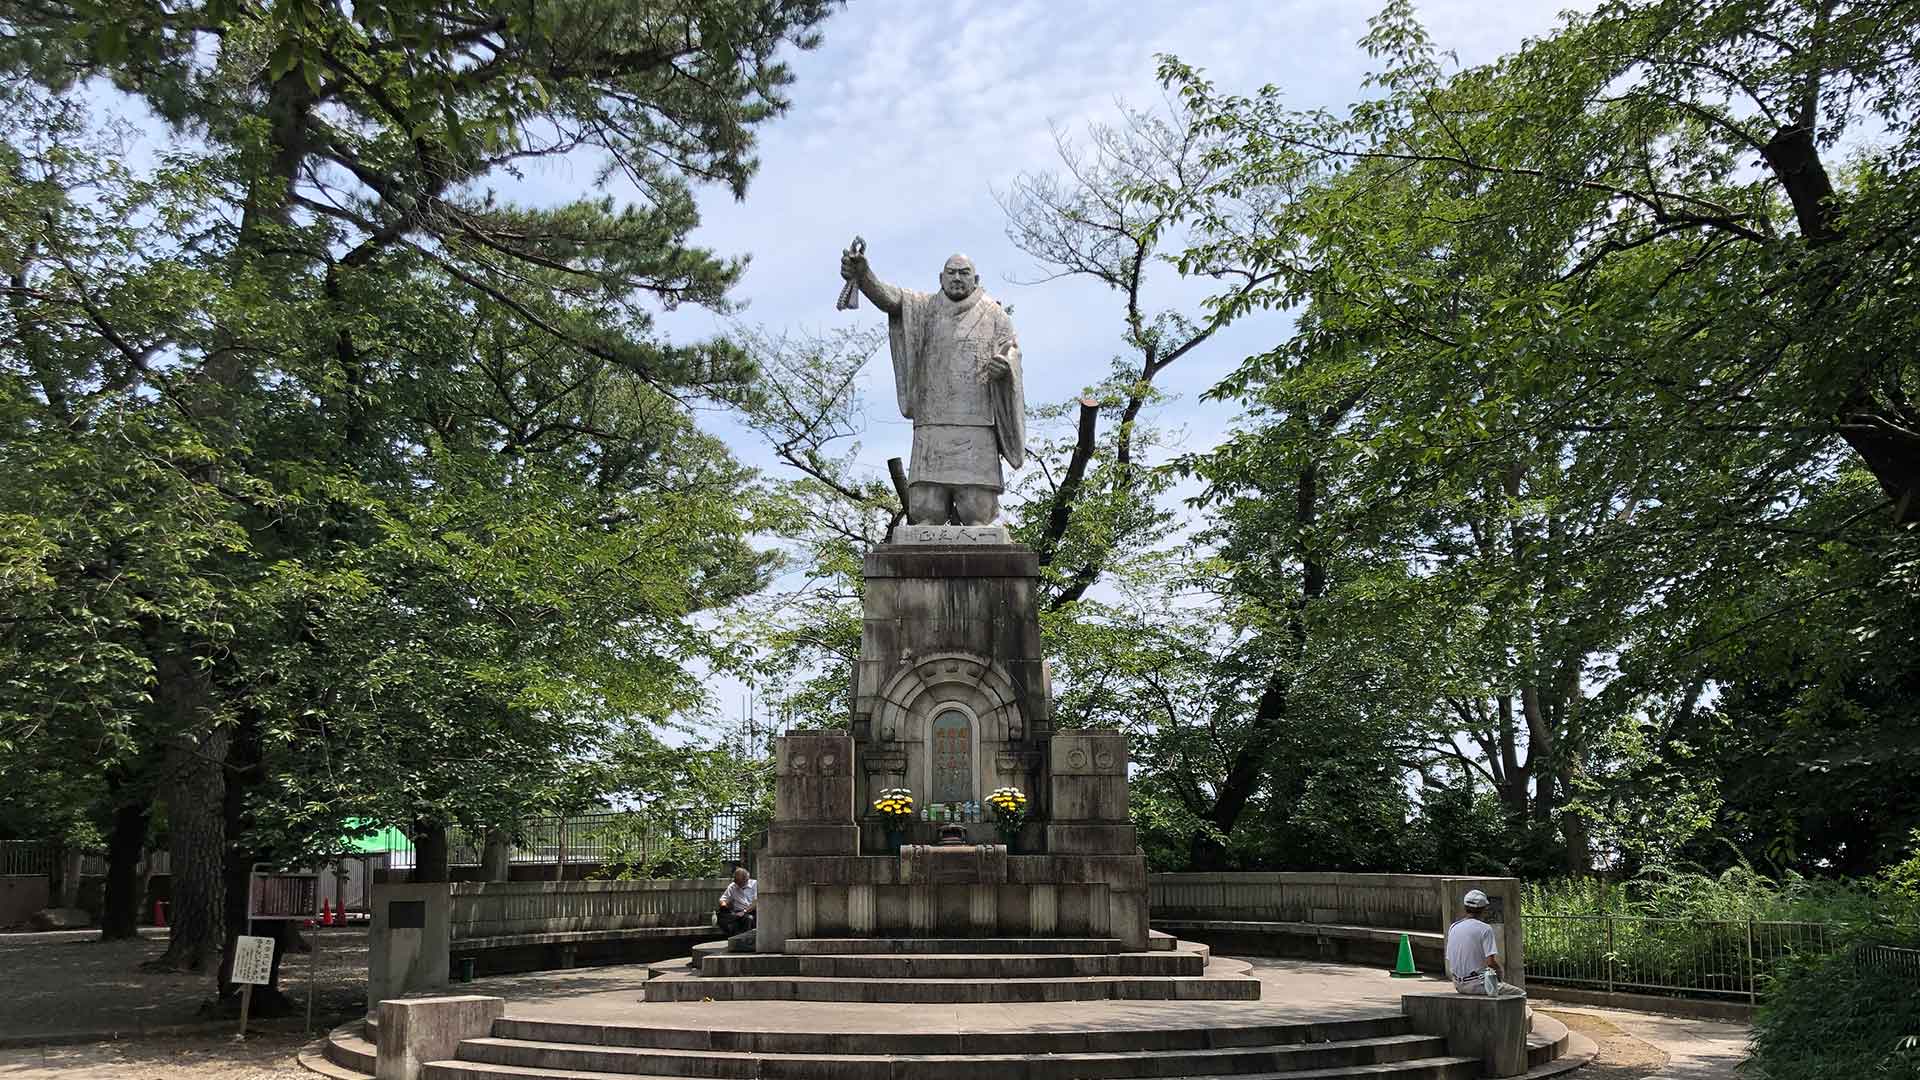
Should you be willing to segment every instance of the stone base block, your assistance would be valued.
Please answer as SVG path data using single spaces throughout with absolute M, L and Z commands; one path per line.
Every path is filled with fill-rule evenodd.
M 461 1041 L 490 1036 L 493 1022 L 505 1014 L 504 998 L 480 996 L 445 996 L 380 1001 L 375 1080 L 418 1080 L 426 1063 L 454 1058 Z
M 777 823 L 770 826 L 767 853 L 776 856 L 857 856 L 859 849 L 859 827 L 854 824 Z
M 371 1007 L 388 998 L 444 989 L 449 983 L 451 888 L 447 883 L 376 884 L 372 899 L 373 910 L 368 939 L 369 959 L 368 1002 Z
M 1048 852 L 1054 854 L 1107 854 L 1134 855 L 1138 850 L 1136 826 L 1128 824 L 1086 823 L 1048 824 L 1046 831 Z
M 1416 1032 L 1445 1038 L 1449 1054 L 1480 1059 L 1485 1077 L 1515 1077 L 1528 1070 L 1526 998 L 1520 994 L 1493 998 L 1449 992 L 1402 995 L 1403 1010 Z

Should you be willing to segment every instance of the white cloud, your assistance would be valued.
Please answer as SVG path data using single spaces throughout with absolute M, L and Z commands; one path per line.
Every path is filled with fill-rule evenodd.
M 1167 52 L 1201 68 L 1223 89 L 1247 92 L 1270 82 L 1298 106 L 1342 107 L 1355 97 L 1371 61 L 1356 45 L 1378 4 L 1345 0 L 1092 2 L 1030 0 L 986 6 L 895 2 L 855 3 L 826 22 L 824 47 L 794 59 L 793 110 L 763 131 L 760 173 L 742 204 L 715 190 L 704 199 L 700 240 L 724 252 L 752 252 L 752 264 L 738 295 L 751 305 L 745 317 L 777 327 L 880 323 L 872 307 L 836 313 L 838 252 L 856 232 L 866 237 L 875 269 L 890 280 L 931 290 L 943 260 L 956 249 L 973 255 L 991 292 L 1012 304 L 1026 355 L 1029 404 L 1061 401 L 1102 377 L 1121 343 L 1116 294 L 1084 280 L 1021 287 L 1008 279 L 1034 277 L 1031 260 L 1008 244 L 992 193 L 1018 174 L 1055 168 L 1053 127 L 1073 131 L 1114 117 L 1116 99 L 1147 107 L 1160 101 L 1154 56 Z M 1235 416 L 1232 405 L 1197 403 L 1197 396 L 1251 353 L 1271 347 L 1287 334 L 1287 316 L 1273 313 L 1236 325 L 1162 376 L 1161 388 L 1180 397 L 1161 420 L 1186 430 L 1188 450 L 1216 443 Z M 1470 64 L 1488 61 L 1553 26 L 1558 3 L 1447 0 L 1423 5 L 1421 13 L 1437 43 Z M 887 457 L 907 454 L 911 427 L 892 413 L 891 374 L 883 357 L 868 366 L 866 394 L 876 410 L 860 461 L 880 476 Z M 1161 296 L 1191 312 L 1207 288 L 1165 275 L 1154 283 Z M 680 333 L 711 333 L 712 318 L 683 311 L 666 323 Z M 736 446 L 749 461 L 767 461 L 743 436 Z M 722 679 L 720 699 L 734 701 L 745 692 Z

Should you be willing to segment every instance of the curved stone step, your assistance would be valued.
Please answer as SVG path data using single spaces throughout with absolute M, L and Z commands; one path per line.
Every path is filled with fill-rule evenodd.
M 1527 1037 L 1527 1060 L 1530 1068 L 1537 1068 L 1561 1057 L 1567 1052 L 1571 1033 L 1564 1023 L 1536 1012 L 1532 1019 L 1532 1028 Z
M 866 979 L 795 976 L 725 978 L 690 974 L 661 976 L 644 983 L 645 1002 L 745 1001 L 752 1000 L 925 1004 L 1049 1002 L 1104 1000 L 1259 1000 L 1260 982 L 1243 976 L 1105 976 L 1054 978 L 932 979 L 874 982 Z
M 1294 1071 L 1242 1074 L 1238 1080 L 1474 1080 L 1479 1074 L 1478 1060 L 1459 1057 L 1435 1057 Z M 423 1070 L 423 1080 L 685 1080 L 671 1075 L 591 1072 L 574 1069 L 552 1069 L 454 1060 L 428 1063 Z M 960 1072 L 935 1074 L 945 1080 L 976 1080 L 981 1074 L 962 1064 Z M 853 1080 L 897 1077 L 900 1073 L 868 1073 L 841 1074 Z M 1189 1077 L 1162 1077 L 1158 1080 L 1220 1080 L 1220 1074 L 1203 1074 Z
M 509 1017 L 496 1020 L 491 1033 L 498 1038 L 585 1045 L 749 1052 L 764 1054 L 1050 1054 L 1096 1052 L 1151 1052 L 1365 1040 L 1409 1034 L 1411 1027 L 1406 1016 L 1397 1014 L 1352 1019 L 1176 1028 L 1154 1027 L 981 1031 L 964 1032 L 741 1030 L 729 1027 L 678 1027 L 637 1024 L 579 1022 Z
M 1113 938 L 846 938 L 788 938 L 783 951 L 788 955 L 869 954 L 896 953 L 963 953 L 972 954 L 995 953 L 1030 954 L 1064 953 L 1075 954 L 1117 953 L 1127 951 L 1125 943 Z
M 335 1028 L 326 1035 L 322 1053 L 326 1060 L 343 1068 L 361 1073 L 371 1074 L 375 1072 L 376 1045 L 364 1034 L 361 1024 L 355 1023 Z
M 1199 976 L 1205 973 L 1208 958 L 1192 952 L 1156 952 L 1084 954 L 1003 954 L 992 953 L 782 955 L 757 954 L 725 954 L 705 957 L 699 969 L 702 978 L 786 976 L 872 979 L 876 980 L 1054 978 L 1097 976 Z
M 813 1054 L 771 1055 L 707 1051 L 584 1046 L 577 1044 L 490 1038 L 463 1041 L 458 1052 L 458 1061 L 565 1072 L 714 1078 L 741 1080 L 775 1074 L 795 1080 L 873 1077 L 877 1080 L 931 1080 L 983 1076 L 1016 1076 L 1032 1080 L 1106 1080 L 1119 1077 L 1238 1076 L 1268 1072 L 1286 1073 L 1443 1057 L 1445 1041 L 1433 1036 L 1401 1035 L 1355 1041 L 1168 1051 L 1046 1054 Z
M 1448 1056 L 1300 1071 L 1258 1073 L 1241 1076 L 1236 1080 L 1478 1080 L 1481 1068 L 1478 1059 Z M 1220 1080 L 1219 1076 L 1193 1076 L 1189 1077 L 1165 1077 L 1160 1080 Z

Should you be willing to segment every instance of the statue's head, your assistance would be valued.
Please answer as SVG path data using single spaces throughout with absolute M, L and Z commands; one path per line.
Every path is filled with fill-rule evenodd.
M 948 259 L 944 265 L 940 276 L 942 292 L 951 300 L 961 300 L 972 294 L 978 287 L 977 273 L 971 260 L 963 254 L 956 254 Z

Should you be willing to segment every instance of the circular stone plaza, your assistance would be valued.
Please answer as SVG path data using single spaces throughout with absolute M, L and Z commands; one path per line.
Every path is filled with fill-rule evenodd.
M 789 732 L 775 741 L 775 818 L 753 858 L 755 928 L 716 941 L 714 882 L 385 883 L 373 895 L 367 1019 L 333 1032 L 310 1064 L 335 1075 L 410 1080 L 660 1077 L 1066 1080 L 1144 1076 L 1385 1077 L 1425 1080 L 1556 1075 L 1590 1060 L 1593 1047 L 1516 996 L 1470 996 L 1416 977 L 1413 937 L 1432 971 L 1440 937 L 1468 888 L 1487 892 L 1510 978 L 1525 981 L 1518 885 L 1514 880 L 1366 875 L 1188 875 L 1187 893 L 1154 896 L 1128 808 L 1128 742 L 1118 731 L 1056 729 L 1035 604 L 1039 559 L 996 527 L 903 527 L 866 555 L 862 647 L 853 672 L 853 714 L 845 729 Z M 1293 955 L 1406 958 L 1397 981 L 1379 967 L 1252 964 L 1208 947 L 1252 938 L 1292 943 Z M 1028 791 L 1020 814 L 985 823 L 975 810 L 989 791 Z M 578 968 L 664 948 L 684 937 L 690 954 L 661 962 Z M 486 972 L 489 994 L 452 994 L 454 972 Z M 892 814 L 903 791 L 944 813 Z M 564 970 L 499 980 L 493 974 L 557 967 Z
M 1225 959 L 1184 941 L 1144 952 L 1125 952 L 1114 940 L 872 939 L 855 945 L 847 939 L 812 939 L 797 954 L 755 958 L 769 973 L 702 976 L 686 960 L 496 976 L 481 981 L 485 994 L 421 996 L 391 1001 L 362 1021 L 338 1028 L 301 1060 L 311 1069 L 330 1077 L 415 1076 L 439 1080 L 646 1077 L 1056 1078 L 1213 1076 L 1403 1078 L 1548 1077 L 1573 1071 L 1593 1058 L 1594 1044 L 1545 1014 L 1522 1015 L 1518 1062 L 1409 1006 L 1424 999 L 1488 1008 L 1492 1002 L 1462 998 L 1440 979 L 1394 980 L 1381 968 L 1309 961 Z M 1157 974 L 1171 960 L 1197 975 Z

